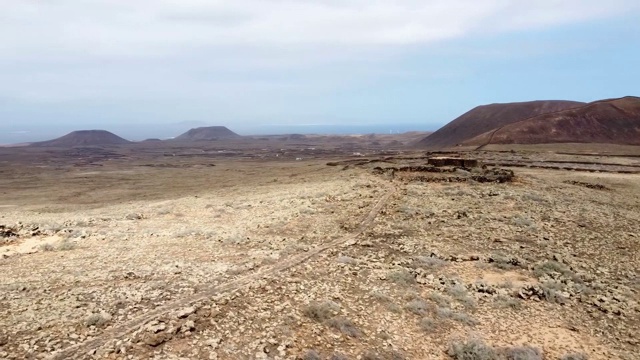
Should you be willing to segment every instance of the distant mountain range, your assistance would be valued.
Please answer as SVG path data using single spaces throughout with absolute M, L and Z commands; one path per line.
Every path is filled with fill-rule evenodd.
M 627 96 L 622 98 L 602 100 L 589 103 L 555 100 L 537 101 L 486 105 L 477 107 L 460 116 L 433 133 L 415 142 L 416 147 L 429 149 L 448 148 L 458 146 L 481 147 L 491 144 L 589 143 L 599 143 L 640 145 L 640 97 Z M 65 147 L 123 145 L 131 142 L 106 130 L 79 130 L 52 140 L 33 143 L 28 146 L 36 147 Z M 224 126 L 210 126 L 193 128 L 169 141 L 183 142 L 240 139 L 252 139 L 252 137 L 243 137 Z M 289 134 L 287 140 L 304 140 L 307 136 L 299 134 Z M 163 141 L 158 139 L 148 139 L 148 141 Z
M 240 139 L 249 142 L 254 140 L 267 141 L 280 141 L 297 142 L 310 140 L 315 141 L 340 143 L 346 141 L 355 141 L 355 139 L 365 139 L 375 145 L 376 143 L 397 146 L 413 143 L 428 134 L 430 132 L 408 132 L 400 134 L 341 135 L 287 134 L 276 135 L 242 136 L 223 126 L 211 126 L 194 128 L 174 138 L 166 140 L 150 138 L 140 142 L 145 144 L 156 143 L 181 143 L 213 141 L 231 141 Z M 113 146 L 130 144 L 134 143 L 105 130 L 79 130 L 52 140 L 28 144 L 22 146 L 43 147 L 55 147 L 66 148 L 86 146 Z
M 456 146 L 482 146 L 490 144 L 528 144 L 551 143 L 602 143 L 640 145 L 640 98 L 628 96 L 623 98 L 602 100 L 590 103 L 584 103 L 568 101 L 538 101 L 487 105 L 477 107 L 459 117 L 417 143 L 418 146 L 426 148 L 444 148 Z
M 51 140 L 32 143 L 28 146 L 37 147 L 67 147 L 90 146 L 101 146 L 130 144 L 131 142 L 117 135 L 105 130 L 78 130 L 58 138 Z M 212 140 L 241 138 L 242 137 L 223 126 L 213 126 L 211 127 L 201 127 L 192 129 L 177 137 L 173 140 L 182 141 L 189 141 Z M 163 141 L 159 139 L 148 139 L 145 141 Z

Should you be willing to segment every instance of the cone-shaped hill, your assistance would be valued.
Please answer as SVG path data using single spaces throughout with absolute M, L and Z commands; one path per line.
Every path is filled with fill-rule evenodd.
M 492 104 L 479 106 L 471 110 L 457 118 L 427 137 L 417 143 L 418 146 L 428 148 L 442 148 L 455 146 L 491 130 L 541 114 L 551 113 L 581 106 L 586 104 L 580 102 L 551 100 L 544 101 L 536 101 L 512 103 Z
M 55 139 L 31 144 L 30 146 L 45 147 L 65 147 L 88 146 L 122 145 L 131 143 L 131 142 L 116 135 L 108 131 L 102 130 L 79 130 Z
M 235 133 L 224 126 L 212 126 L 206 127 L 193 128 L 186 132 L 175 138 L 175 140 L 184 141 L 214 140 L 225 139 L 231 139 L 240 138 L 241 136 Z
M 599 143 L 633 145 L 640 145 L 640 98 L 628 96 L 623 98 L 604 100 L 589 103 L 580 107 L 552 113 L 543 114 L 520 121 L 502 126 L 465 141 L 463 145 L 481 146 L 491 144 L 528 144 L 551 143 Z

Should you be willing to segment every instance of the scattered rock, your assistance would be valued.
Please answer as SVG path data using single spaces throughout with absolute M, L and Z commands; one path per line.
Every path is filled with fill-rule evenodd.
M 5 225 L 0 225 L 0 237 L 1 239 L 5 239 L 4 242 L 8 242 L 11 241 L 11 238 L 16 238 L 19 236 L 18 232 L 19 230 L 14 227 L 10 227 Z
M 152 333 L 158 333 L 165 330 L 167 327 L 165 323 L 161 323 L 153 322 L 149 324 L 145 327 L 145 329 L 146 331 Z
M 195 325 L 194 321 L 190 320 L 188 320 L 181 326 L 180 331 L 180 332 L 185 333 L 195 330 Z
M 603 190 L 610 190 L 609 188 L 601 184 L 595 184 L 579 181 L 568 180 L 563 182 L 563 183 L 585 187 L 590 189 Z
M 540 286 L 527 284 L 520 288 L 518 294 L 521 299 L 528 300 L 533 300 L 540 301 L 545 299 L 545 295 L 544 291 Z
M 144 219 L 144 215 L 139 213 L 133 213 L 125 216 L 125 219 L 128 220 L 139 220 Z
M 177 318 L 181 319 L 186 318 L 190 315 L 196 312 L 196 308 L 194 307 L 185 307 L 187 308 L 180 309 L 176 314 Z
M 493 286 L 481 281 L 475 283 L 470 285 L 471 290 L 481 293 L 490 294 L 490 295 L 497 294 L 498 291 L 497 291 L 496 287 Z
M 160 332 L 158 333 L 149 333 L 145 334 L 143 338 L 143 342 L 148 345 L 154 347 L 158 346 L 171 339 L 172 338 L 171 334 L 169 334 L 164 332 Z

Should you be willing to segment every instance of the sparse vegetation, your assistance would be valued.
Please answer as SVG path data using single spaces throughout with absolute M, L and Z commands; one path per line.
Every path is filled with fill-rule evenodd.
M 355 338 L 361 336 L 361 332 L 355 325 L 352 321 L 343 317 L 335 317 L 328 320 L 327 325 L 339 331 L 345 335 Z
M 334 302 L 330 301 L 325 301 L 323 302 L 313 302 L 311 303 L 303 309 L 303 314 L 311 319 L 319 322 L 323 322 L 328 320 L 334 316 L 334 314 L 340 310 L 340 306 Z
M 365 360 L 406 360 L 406 358 L 401 352 L 391 349 L 393 350 L 386 350 L 378 352 L 371 350 L 366 351 L 358 357 L 358 359 Z
M 376 352 L 370 350 L 363 353 L 360 358 L 363 360 L 383 360 L 383 357 Z
M 463 284 L 457 283 L 458 284 L 451 285 L 447 287 L 446 291 L 449 295 L 455 299 L 459 299 L 463 298 L 467 296 L 467 289 Z
M 456 360 L 498 360 L 498 354 L 494 349 L 486 344 L 481 339 L 471 338 L 465 341 L 460 341 L 451 343 L 447 352 L 449 356 Z
M 237 164 L 227 153 L 218 162 L 216 150 L 231 144 L 208 142 L 206 159 L 198 159 L 193 148 L 179 156 L 158 156 L 158 161 L 171 162 L 169 170 L 136 168 L 130 173 L 116 171 L 125 161 L 106 161 L 98 172 L 109 173 L 108 181 L 121 178 L 127 189 L 97 191 L 93 199 L 83 194 L 108 183 L 96 175 L 91 189 L 79 181 L 75 192 L 65 190 L 38 203 L 28 203 L 42 192 L 33 185 L 34 196 L 7 191 L 7 204 L 16 203 L 15 208 L 2 209 L 3 221 L 20 233 L 13 243 L 0 247 L 0 259 L 6 269 L 0 283 L 1 301 L 12 315 L 2 319 L 7 341 L 0 329 L 0 359 L 5 352 L 16 358 L 44 357 L 82 347 L 75 357 L 108 355 L 140 357 L 198 357 L 216 353 L 219 358 L 286 358 L 340 360 L 368 357 L 388 360 L 405 358 L 392 349 L 406 351 L 406 358 L 445 358 L 450 338 L 476 332 L 487 337 L 485 348 L 462 341 L 448 349 L 453 359 L 541 360 L 542 352 L 519 341 L 545 345 L 545 359 L 560 359 L 564 351 L 585 351 L 598 342 L 626 358 L 634 358 L 627 341 L 638 316 L 637 278 L 633 263 L 637 240 L 637 185 L 615 174 L 597 175 L 613 189 L 607 193 L 589 191 L 589 199 L 582 199 L 578 190 L 560 184 L 565 177 L 583 177 L 579 172 L 556 176 L 558 171 L 514 168 L 520 180 L 512 184 L 482 183 L 432 183 L 430 176 L 467 176 L 461 172 L 423 173 L 419 183 L 398 173 L 394 179 L 380 178 L 370 170 L 377 165 L 393 167 L 424 163 L 423 154 L 377 155 L 376 148 L 367 153 L 364 166 L 348 161 L 349 170 L 331 167 L 299 143 L 289 142 L 269 168 L 257 164 L 268 151 L 250 154 Z M 531 321 L 576 332 L 566 345 L 539 329 L 530 330 Z M 31 225 L 59 221 L 61 234 L 39 233 Z M 540 225 L 540 234 L 533 234 L 513 221 L 516 216 Z M 56 252 L 67 233 L 76 251 Z M 148 218 L 126 222 L 123 215 L 144 210 Z M 62 179 L 64 184 L 76 182 L 62 170 L 50 177 Z M 585 360 L 584 354 L 566 354 L 561 360 Z M 502 152 L 477 152 L 499 162 Z M 528 190 L 549 200 L 524 199 Z M 183 173 L 206 177 L 190 183 Z M 80 229 L 78 219 L 86 219 L 93 227 Z M 315 191 L 326 191 L 326 199 L 307 195 Z M 442 197 L 447 185 L 456 201 Z M 80 166 L 69 169 L 76 175 L 86 171 Z M 233 199 L 233 207 L 223 208 L 222 202 Z M 161 183 L 148 174 L 167 176 Z M 104 317 L 99 309 L 108 310 L 114 318 Z M 61 198 L 69 199 L 69 205 L 55 203 Z M 304 156 L 306 161 L 293 163 L 296 156 Z M 205 163 L 220 162 L 214 170 Z M 132 156 L 135 164 L 147 163 Z M 145 193 L 145 198 L 126 198 Z M 269 181 L 277 175 L 280 184 Z
M 412 285 L 416 283 L 415 276 L 405 269 L 399 269 L 401 270 L 396 270 L 389 273 L 387 277 L 389 280 L 397 284 L 402 285 Z
M 519 227 L 533 227 L 534 225 L 533 221 L 530 219 L 526 217 L 520 216 L 514 216 L 512 219 L 514 225 L 518 226 Z
M 470 296 L 463 296 L 465 297 L 458 298 L 457 301 L 461 304 L 467 309 L 472 310 L 470 309 L 475 309 L 476 305 L 476 302 L 474 298 Z
M 434 291 L 429 294 L 429 299 L 437 304 L 438 306 L 443 307 L 450 307 L 450 299 L 447 297 L 439 293 Z
M 547 203 L 548 201 L 544 198 L 537 194 L 531 193 L 525 193 L 521 196 L 523 200 L 528 201 L 536 202 L 541 203 Z
M 436 315 L 441 318 L 446 319 L 450 319 L 462 323 L 466 325 L 472 326 L 477 324 L 477 321 L 465 313 L 456 312 L 450 309 L 446 308 L 436 308 Z
M 468 291 L 466 287 L 461 283 L 457 283 L 446 288 L 446 293 L 448 294 L 454 299 L 465 306 L 467 308 L 474 308 L 476 304 L 474 299 L 468 295 Z M 442 303 L 442 301 L 439 302 Z
M 413 266 L 416 268 L 421 268 L 430 270 L 434 270 L 439 269 L 446 266 L 448 262 L 434 256 L 420 256 L 415 258 Z
M 489 257 L 488 261 L 496 267 L 503 270 L 509 270 L 513 269 L 517 267 L 523 267 L 524 265 L 522 260 L 516 257 L 511 256 L 507 256 L 500 254 L 493 254 Z
M 512 347 L 500 349 L 499 354 L 503 354 L 502 358 L 506 360 L 543 360 L 543 355 L 540 349 L 528 346 L 523 346 L 521 347 Z
M 143 214 L 135 213 L 129 213 L 131 214 L 127 214 L 125 217 L 126 220 L 140 220 L 144 218 Z
M 40 248 L 41 251 L 54 251 L 56 249 L 53 245 L 49 243 L 44 243 L 46 244 L 41 244 L 39 248 Z
M 312 215 L 316 213 L 317 211 L 316 209 L 309 207 L 304 207 L 306 208 L 301 208 L 299 211 L 300 214 L 305 215 Z
M 85 319 L 85 325 L 89 327 L 90 326 L 94 326 L 99 327 L 104 325 L 110 321 L 112 317 L 105 313 L 94 313 L 90 315 Z
M 566 304 L 567 298 L 560 293 L 561 289 L 562 289 L 561 284 L 554 282 L 546 282 L 540 285 L 544 293 L 544 299 L 550 302 L 560 304 Z
M 335 353 L 328 359 L 331 360 L 349 360 L 347 356 L 341 353 Z
M 405 355 L 401 352 L 397 350 L 393 349 L 386 352 L 385 357 L 385 359 L 394 360 L 405 360 L 407 359 Z
M 394 313 L 400 313 L 402 312 L 402 308 L 398 305 L 394 303 L 391 303 L 387 304 L 386 308 L 390 311 Z
M 566 265 L 556 261 L 547 261 L 537 265 L 534 268 L 534 275 L 539 278 L 543 277 L 548 276 L 553 278 L 554 273 L 559 274 L 565 277 L 570 279 L 575 282 L 581 282 L 581 279 Z
M 406 206 L 402 206 L 399 208 L 399 212 L 403 214 L 406 217 L 404 218 L 410 219 L 415 217 L 419 215 L 420 214 L 419 210 L 409 206 L 404 205 Z
M 339 256 L 337 260 L 338 263 L 343 264 L 356 264 L 357 262 L 357 260 L 351 257 L 347 256 Z
M 345 318 L 340 316 L 336 316 L 336 314 L 340 309 L 339 305 L 331 301 L 325 301 L 323 302 L 313 302 L 303 309 L 303 314 L 314 321 L 321 322 L 337 330 L 350 337 L 359 337 L 362 333 L 360 331 L 351 320 Z
M 591 295 L 594 294 L 594 289 L 582 283 L 574 283 L 573 286 L 575 292 L 579 294 L 587 295 Z
M 516 310 L 521 308 L 522 306 L 522 301 L 515 298 L 501 295 L 496 298 L 496 299 L 494 303 L 496 307 L 501 308 L 507 308 Z
M 471 338 L 464 341 L 457 341 L 452 343 L 449 348 L 447 353 L 455 360 L 543 360 L 543 353 L 537 348 L 527 346 L 519 347 L 509 347 L 496 349 L 488 345 L 480 339 L 476 338 Z
M 420 299 L 415 299 L 407 304 L 406 307 L 407 310 L 417 315 L 423 315 L 428 311 L 429 307 L 429 306 L 424 300 Z
M 370 295 L 376 300 L 383 303 L 391 303 L 393 300 L 390 296 L 386 294 L 379 290 L 375 290 L 370 292 Z
M 238 233 L 234 233 L 229 235 L 224 238 L 223 242 L 227 244 L 236 245 L 237 245 L 244 243 L 247 239 L 245 238 L 247 237 L 242 234 Z
M 313 350 L 308 350 L 302 357 L 303 360 L 320 360 L 322 359 L 320 355 L 317 351 Z
M 63 251 L 67 251 L 75 249 L 77 246 L 78 245 L 74 242 L 68 239 L 65 239 L 58 244 L 57 249 L 58 250 Z
M 437 325 L 436 321 L 430 318 L 425 317 L 420 320 L 419 325 L 420 329 L 425 332 L 430 333 L 435 331 L 437 327 Z
M 232 266 L 228 268 L 226 272 L 228 275 L 235 276 L 244 273 L 246 270 L 247 269 L 243 266 Z
M 478 321 L 473 318 L 469 315 L 465 313 L 459 312 L 454 312 L 451 317 L 451 319 L 466 325 L 470 326 L 474 326 L 478 324 Z

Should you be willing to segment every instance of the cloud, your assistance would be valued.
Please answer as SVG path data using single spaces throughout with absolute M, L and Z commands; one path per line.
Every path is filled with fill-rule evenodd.
M 511 0 L 127 0 L 0 0 L 0 76 L 4 79 L 0 87 L 0 97 L 32 100 L 38 102 L 122 98 L 175 98 L 185 94 L 192 98 L 216 98 L 222 103 L 242 103 L 244 98 L 260 97 L 279 92 L 321 91 L 341 86 L 348 78 L 352 81 L 367 76 L 367 68 L 393 60 L 418 47 L 427 47 L 448 41 L 501 33 L 553 27 L 606 18 L 639 10 L 638 0 L 543 0 L 529 1 Z
M 14 54 L 26 58 L 44 53 L 60 56 L 142 57 L 179 54 L 207 47 L 234 46 L 285 48 L 289 47 L 328 46 L 382 46 L 424 44 L 462 37 L 480 32 L 495 32 L 552 26 L 612 16 L 638 7 L 636 0 L 561 0 L 514 1 L 500 0 L 300 0 L 236 0 L 232 1 L 176 0 L 98 0 L 91 1 L 69 0 L 48 1 L 34 0 L 3 0 L 0 27 L 0 50 L 4 57 Z

